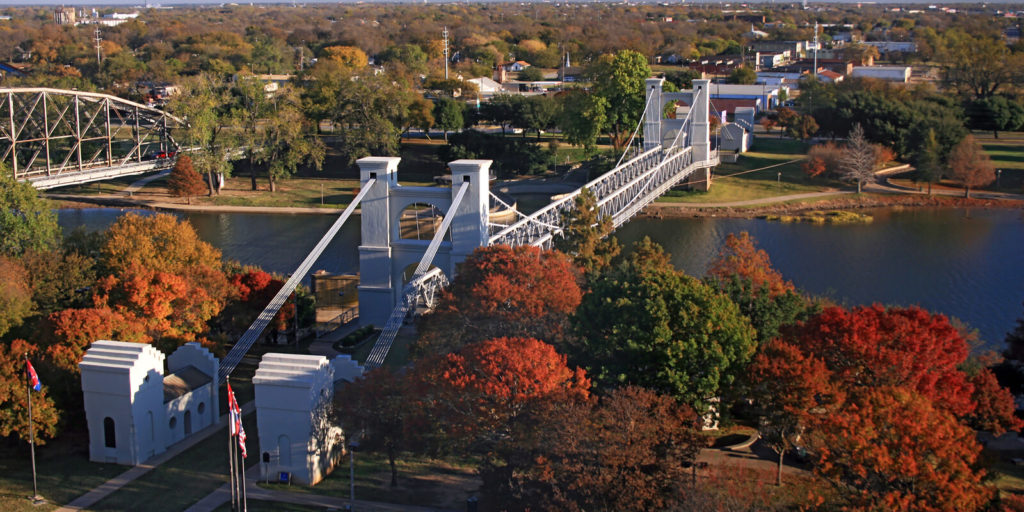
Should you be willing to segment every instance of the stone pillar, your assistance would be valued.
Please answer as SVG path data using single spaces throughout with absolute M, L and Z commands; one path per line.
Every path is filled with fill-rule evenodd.
M 477 160 L 461 159 L 449 163 L 452 173 L 452 196 L 453 202 L 460 186 L 464 183 L 469 183 L 469 188 L 465 196 L 454 212 L 447 213 L 455 216 L 450 227 L 452 243 L 451 261 L 452 269 L 445 269 L 450 277 L 454 275 L 454 266 L 461 262 L 478 247 L 488 245 L 488 220 L 490 199 L 489 195 L 489 169 L 493 162 L 492 160 Z
M 361 187 L 366 187 L 369 180 L 375 178 L 375 182 L 360 204 L 361 214 L 361 243 L 359 247 L 360 273 L 359 295 L 360 323 L 364 325 L 371 324 L 382 328 L 396 305 L 396 294 L 392 280 L 392 259 L 391 248 L 390 209 L 389 205 L 391 188 L 397 186 L 397 168 L 400 158 L 396 157 L 367 157 L 358 160 Z
M 708 160 L 710 153 L 710 139 L 709 108 L 710 80 L 703 79 L 701 80 L 693 80 L 692 84 L 693 100 L 691 107 L 690 132 L 690 143 L 693 149 L 692 157 L 694 161 Z
M 661 119 L 662 121 L 662 86 L 664 79 L 660 78 L 647 78 L 645 87 L 647 111 L 644 118 L 643 147 L 644 151 L 649 150 L 661 144 L 662 140 Z

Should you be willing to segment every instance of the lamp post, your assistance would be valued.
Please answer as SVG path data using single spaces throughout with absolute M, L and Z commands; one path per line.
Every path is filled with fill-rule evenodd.
M 996 171 L 997 177 L 996 184 L 996 188 L 999 189 L 1000 187 L 1000 182 L 1002 170 L 1001 169 L 997 169 Z

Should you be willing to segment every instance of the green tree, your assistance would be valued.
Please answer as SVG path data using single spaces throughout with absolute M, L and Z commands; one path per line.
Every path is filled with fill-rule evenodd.
M 262 121 L 270 115 L 270 100 L 266 91 L 264 82 L 251 73 L 243 73 L 238 76 L 233 89 L 235 104 L 231 114 L 235 130 L 239 135 L 239 142 L 244 149 L 249 170 L 251 183 L 251 190 L 257 190 L 257 162 L 262 158 L 263 146 L 266 136 L 266 124 Z
M 270 101 L 269 117 L 264 123 L 264 136 L 262 140 L 261 163 L 267 167 L 268 180 L 271 192 L 275 192 L 278 180 L 292 176 L 301 164 L 309 164 L 319 171 L 322 166 L 326 151 L 324 144 L 316 136 L 312 124 L 303 113 L 299 96 L 290 86 L 285 86 L 277 91 Z
M 737 306 L 728 297 L 706 284 L 672 268 L 666 259 L 642 255 L 630 258 L 591 281 L 591 292 L 585 295 L 573 318 L 576 331 L 584 345 L 579 357 L 588 363 L 592 377 L 606 386 L 633 384 L 650 388 L 670 395 L 702 412 L 708 409 L 709 401 L 735 380 L 737 372 L 749 361 L 756 347 L 755 332 Z
M 757 74 L 752 68 L 745 66 L 739 66 L 731 72 L 727 79 L 727 83 L 734 84 L 754 84 L 757 79 Z
M 943 167 L 942 149 L 935 136 L 934 130 L 929 130 L 924 143 L 916 156 L 914 163 L 916 170 L 916 179 L 928 183 L 928 194 L 931 195 L 932 191 L 932 184 L 938 182 L 942 176 Z
M 1024 127 L 1024 106 L 1011 98 L 1001 95 L 994 95 L 974 100 L 967 108 L 972 128 L 991 130 L 996 139 L 999 135 L 998 131 L 1014 131 Z
M 610 235 L 614 229 L 611 217 L 601 215 L 597 207 L 597 199 L 593 191 L 584 187 L 574 199 L 574 207 L 563 214 L 563 222 L 564 228 L 562 236 L 555 239 L 554 245 L 556 249 L 572 256 L 576 265 L 589 273 L 601 271 L 608 267 L 611 261 L 621 250 L 616 239 Z
M 592 92 L 606 101 L 606 127 L 613 146 L 618 150 L 623 150 L 630 135 L 638 124 L 645 109 L 645 80 L 652 75 L 644 54 L 630 50 L 621 50 L 614 55 L 606 54 L 598 58 L 596 62 L 587 72 L 593 84 Z
M 556 98 L 561 98 L 562 106 L 558 120 L 558 125 L 567 141 L 573 145 L 582 146 L 591 152 L 596 147 L 597 139 L 607 121 L 606 113 L 608 108 L 608 104 L 605 98 L 578 90 L 573 90 Z
M 942 33 L 945 44 L 937 51 L 937 58 L 943 66 L 943 80 L 951 87 L 975 98 L 985 98 L 995 95 L 1000 89 L 1013 83 L 1024 65 L 1024 54 L 1012 53 L 1003 39 L 987 34 L 974 35 L 961 29 L 956 28 Z
M 230 95 L 226 83 L 211 74 L 201 74 L 196 76 L 181 79 L 181 92 L 173 97 L 168 107 L 171 112 L 183 118 L 188 123 L 181 138 L 185 146 L 198 149 L 191 155 L 196 171 L 206 175 L 210 194 L 218 194 L 217 177 L 230 174 L 231 164 L 227 152 L 235 146 L 232 130 L 224 130 L 230 124 Z
M 13 328 L 21 325 L 23 319 L 31 314 L 33 307 L 32 292 L 29 275 L 25 268 L 13 259 L 0 255 L 0 338 Z
M 442 97 L 435 103 L 434 114 L 436 125 L 444 131 L 445 140 L 447 141 L 449 131 L 459 131 L 464 127 L 463 106 L 454 99 Z
M 544 74 L 539 68 L 531 66 L 526 68 L 519 72 L 518 79 L 521 81 L 527 81 L 531 82 L 544 80 Z
M 28 183 L 15 181 L 10 171 L 0 164 L 0 237 L 0 255 L 20 256 L 27 250 L 47 250 L 56 247 L 59 242 L 60 232 L 55 213 L 48 201 L 38 196 L 36 189 Z

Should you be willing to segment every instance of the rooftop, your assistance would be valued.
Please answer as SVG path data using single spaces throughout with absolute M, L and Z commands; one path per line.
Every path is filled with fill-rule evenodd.
M 181 397 L 202 386 L 212 382 L 212 378 L 201 371 L 192 365 L 188 365 L 171 374 L 164 376 L 163 383 L 164 404 L 170 402 L 177 398 Z

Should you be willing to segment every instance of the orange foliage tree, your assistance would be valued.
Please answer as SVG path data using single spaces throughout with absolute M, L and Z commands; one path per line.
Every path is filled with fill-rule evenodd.
M 493 496 L 508 496 L 515 471 L 521 464 L 522 443 L 546 428 L 546 414 L 539 413 L 552 404 L 579 402 L 588 400 L 590 384 L 582 369 L 570 369 L 566 364 L 565 356 L 558 354 L 552 346 L 535 339 L 523 338 L 499 338 L 468 345 L 457 352 L 421 359 L 410 376 L 410 389 L 415 390 L 413 398 L 418 414 L 412 425 L 426 437 L 437 439 L 439 448 L 479 455 L 479 470 L 486 492 Z
M 419 326 L 420 338 L 414 347 L 418 354 L 451 352 L 467 344 L 500 336 L 531 337 L 554 343 L 560 340 L 568 326 L 568 317 L 581 302 L 582 292 L 576 280 L 576 270 L 568 256 L 556 251 L 545 251 L 529 246 L 511 247 L 501 245 L 478 248 L 460 265 L 458 274 L 449 287 L 444 290 L 435 310 L 422 317 Z
M 866 389 L 846 405 L 842 413 L 821 416 L 813 438 L 819 462 L 815 469 L 839 487 L 842 498 L 855 510 L 930 511 L 956 510 L 961 511 L 978 510 L 993 498 L 993 489 L 982 484 L 983 471 L 973 469 L 980 450 L 972 430 L 958 422 L 955 416 L 929 399 L 905 387 L 880 386 Z
M 28 387 L 25 358 L 26 354 L 38 367 L 38 347 L 23 340 L 17 339 L 9 344 L 0 343 L 0 437 L 15 435 L 25 442 L 29 442 Z M 45 444 L 46 439 L 52 438 L 56 434 L 59 412 L 53 401 L 48 395 L 48 386 L 44 384 L 40 392 L 32 391 L 32 413 L 36 444 Z
M 989 368 L 983 368 L 970 378 L 970 384 L 974 387 L 972 397 L 977 407 L 967 418 L 970 425 L 977 430 L 988 431 L 996 435 L 1000 435 L 1008 431 L 1019 431 L 1024 425 L 1020 419 L 1015 416 L 1016 406 L 1013 395 L 1008 389 L 1001 387 L 994 374 Z
M 150 338 L 145 334 L 143 326 L 133 318 L 127 318 L 124 314 L 105 308 L 87 308 L 83 309 L 68 309 L 50 314 L 45 325 L 43 338 L 48 362 L 58 369 L 77 375 L 79 371 L 77 366 L 90 344 L 97 340 L 106 339 L 134 342 L 149 342 Z
M 167 182 L 168 188 L 171 194 L 177 197 L 186 197 L 190 205 L 192 197 L 206 193 L 208 188 L 202 177 L 193 167 L 191 158 L 187 155 L 181 155 L 177 159 Z
M 996 179 L 995 170 L 990 158 L 973 136 L 969 134 L 950 151 L 947 161 L 952 177 L 963 185 L 965 192 L 964 198 L 969 198 L 970 189 L 990 184 Z
M 233 275 L 229 278 L 229 282 L 244 312 L 233 311 L 237 314 L 240 313 L 245 323 L 244 328 L 248 326 L 259 312 L 261 312 L 283 286 L 285 282 L 255 267 Z M 282 306 L 271 322 L 270 327 L 277 330 L 284 330 L 288 322 L 294 318 L 296 310 L 293 293 L 289 301 Z
M 738 237 L 731 233 L 727 237 L 725 243 L 708 272 L 711 275 L 726 280 L 735 275 L 743 279 L 749 279 L 756 288 L 765 290 L 772 297 L 795 290 L 792 283 L 783 279 L 782 275 L 771 267 L 769 255 L 763 250 L 757 248 L 755 239 L 744 231 Z

